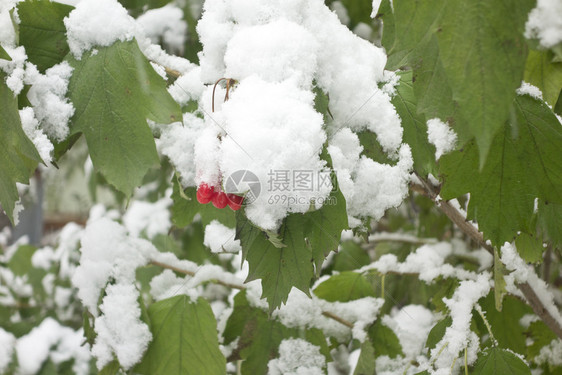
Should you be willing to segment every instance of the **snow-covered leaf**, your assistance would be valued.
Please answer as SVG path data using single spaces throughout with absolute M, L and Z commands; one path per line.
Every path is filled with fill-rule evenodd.
M 34 63 L 41 72 L 62 61 L 69 51 L 66 35 L 66 29 L 63 22 L 64 17 L 68 16 L 73 7 L 68 5 L 48 0 L 28 0 L 18 3 L 18 14 L 20 18 L 19 31 L 20 43 L 24 46 L 30 62 Z
M 511 0 L 490 2 L 486 0 L 447 0 L 437 34 L 440 51 L 440 56 L 453 90 L 453 97 L 458 103 L 463 122 L 457 122 L 455 129 L 460 133 L 468 133 L 475 137 L 480 157 L 480 165 L 484 165 L 495 136 L 500 130 L 509 116 L 511 105 L 523 77 L 527 50 L 523 32 L 528 13 L 535 3 L 530 0 Z
M 400 74 L 400 82 L 397 88 L 397 93 L 392 102 L 401 118 L 404 131 L 403 140 L 410 145 L 414 162 L 414 169 L 422 175 L 426 175 L 430 173 L 436 175 L 435 152 L 435 147 L 428 142 L 427 129 L 426 121 L 424 116 L 417 113 L 416 99 L 414 95 L 411 70 Z
M 510 123 L 506 123 L 494 139 L 487 160 L 479 173 L 478 152 L 473 143 L 456 152 L 444 156 L 440 161 L 441 172 L 444 180 L 441 196 L 447 200 L 469 192 L 471 196 L 468 208 L 468 217 L 477 221 L 480 229 L 493 244 L 500 245 L 507 241 L 511 241 L 519 231 L 530 231 L 530 219 L 533 213 L 534 199 L 538 197 L 546 201 L 559 203 L 562 199 L 562 128 L 551 110 L 545 103 L 526 95 L 517 97 L 514 103 L 515 116 Z
M 75 69 L 69 85 L 70 98 L 76 109 L 71 126 L 71 135 L 81 133 L 85 135 L 94 168 L 104 176 L 108 182 L 128 196 L 141 182 L 148 169 L 159 162 L 153 137 L 146 119 L 165 124 L 181 120 L 181 112 L 178 105 L 167 92 L 165 82 L 155 71 L 141 52 L 135 40 L 128 42 L 117 42 L 108 47 L 100 47 L 97 52 L 82 56 L 82 60 L 77 60 L 71 56 L 68 57 L 71 66 Z
M 226 360 L 219 349 L 215 318 L 208 302 L 201 298 L 193 303 L 185 294 L 174 297 L 157 302 L 149 307 L 148 312 L 150 317 L 153 339 L 142 361 L 135 370 L 138 374 L 225 374 Z
M 5 81 L 6 79 L 4 72 L 0 71 L 0 188 L 0 205 L 9 218 L 13 221 L 13 212 L 15 207 L 15 203 L 19 198 L 18 192 L 16 186 L 16 182 L 28 184 L 30 176 L 37 166 L 41 159 L 33 144 L 25 134 L 22 128 L 21 121 L 19 116 L 17 98 L 7 86 Z

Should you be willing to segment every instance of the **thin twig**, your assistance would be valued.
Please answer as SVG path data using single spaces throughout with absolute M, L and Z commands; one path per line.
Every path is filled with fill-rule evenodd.
M 167 264 L 156 261 L 151 261 L 150 264 L 174 271 L 175 272 L 184 274 L 190 276 L 195 276 L 195 272 L 190 271 L 183 269 Z M 229 288 L 241 290 L 243 290 L 246 288 L 242 285 L 234 284 L 222 281 L 223 280 L 216 279 L 212 279 L 214 280 L 208 280 L 215 283 Z
M 412 190 L 419 192 L 429 197 L 442 212 L 467 235 L 478 244 L 493 255 L 494 251 L 493 246 L 486 242 L 483 237 L 482 233 L 477 230 L 475 226 L 468 222 L 463 214 L 455 207 L 447 201 L 442 200 L 439 196 L 439 189 L 418 175 L 421 184 L 411 184 Z M 527 282 L 516 284 L 525 297 L 526 301 L 537 315 L 558 337 L 562 338 L 562 327 L 558 321 L 554 318 L 546 308 L 532 287 Z
M 327 311 L 323 311 L 322 314 L 322 315 L 326 317 L 334 320 L 352 329 L 354 325 L 350 322 L 332 313 Z
M 150 264 L 156 266 L 193 277 L 196 273 L 195 272 L 183 269 L 164 263 L 156 261 L 151 261 Z M 352 329 L 354 324 L 328 311 L 323 311 L 322 314 L 326 317 L 336 321 Z M 213 282 L 226 287 L 241 290 L 247 289 L 245 286 L 236 284 L 228 283 L 218 279 L 214 279 L 212 280 L 208 280 Z

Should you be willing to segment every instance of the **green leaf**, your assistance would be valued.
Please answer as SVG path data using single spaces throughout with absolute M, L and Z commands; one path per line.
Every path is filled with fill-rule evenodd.
M 502 374 L 519 375 L 530 375 L 531 372 L 527 365 L 518 357 L 509 351 L 497 347 L 493 347 L 479 357 L 474 367 L 473 374 L 490 375 Z
M 129 197 L 134 188 L 139 185 L 150 167 L 156 164 L 159 160 L 151 130 L 146 122 L 147 118 L 158 123 L 169 123 L 181 119 L 181 111 L 166 89 L 166 83 L 154 70 L 134 40 L 127 42 L 117 42 L 110 46 L 98 48 L 97 54 L 84 55 L 80 61 L 68 56 L 74 72 L 69 84 L 70 99 L 76 108 L 71 125 L 71 136 L 80 132 L 85 135 L 94 168 L 104 176 L 108 182 Z
M 399 340 L 393 330 L 382 323 L 381 319 L 379 319 L 368 328 L 368 336 L 372 343 L 375 351 L 375 356 L 378 357 L 383 355 L 387 355 L 391 358 L 395 358 L 399 355 L 403 354 Z
M 507 270 L 504 265 L 501 261 L 498 249 L 494 249 L 494 262 L 493 266 L 494 280 L 494 286 L 495 306 L 496 310 L 502 312 L 502 304 L 504 296 L 507 294 L 506 283 L 504 279 L 504 275 L 507 274 Z
M 346 9 L 348 15 L 350 19 L 349 26 L 351 30 L 359 23 L 365 23 L 369 25 L 371 22 L 370 16 L 372 12 L 372 2 L 369 0 L 340 0 Z
M 381 42 L 386 51 L 390 51 L 395 42 L 395 21 L 391 3 L 390 4 L 390 0 L 382 0 L 379 7 L 378 12 L 376 17 L 381 18 L 383 22 L 383 26 Z M 388 68 L 388 60 L 387 62 L 387 70 Z
M 7 61 L 12 61 L 11 57 L 10 56 L 0 44 L 0 59 L 9 60 Z
M 562 128 L 551 109 L 544 103 L 525 95 L 516 97 L 515 103 L 515 115 L 511 122 L 505 125 L 495 137 L 488 158 L 481 171 L 479 171 L 477 150 L 474 144 L 468 144 L 463 149 L 443 156 L 440 160 L 441 173 L 444 181 L 441 196 L 446 200 L 470 192 L 471 196 L 468 208 L 468 218 L 478 221 L 479 228 L 494 245 L 501 245 L 506 241 L 512 241 L 519 231 L 530 232 L 530 219 L 533 213 L 534 199 L 538 197 L 544 200 L 559 203 L 562 199 Z
M 197 213 L 201 215 L 201 223 L 205 226 L 214 220 L 217 220 L 227 227 L 235 227 L 236 223 L 236 217 L 235 212 L 229 209 L 216 209 L 211 203 L 203 205 L 198 202 L 196 198 L 196 187 L 190 187 L 183 190 L 183 197 L 180 191 L 181 187 L 178 181 L 174 177 L 173 186 L 173 191 L 172 196 L 173 204 L 171 208 L 172 218 L 172 222 L 178 227 L 182 228 L 187 226 L 192 223 Z
M 362 274 L 354 272 L 343 272 L 332 276 L 317 286 L 314 290 L 314 294 L 318 297 L 330 302 L 346 302 L 370 296 L 374 297 L 375 295 L 372 285 Z
M 395 165 L 397 162 L 389 158 L 387 154 L 383 151 L 382 147 L 378 141 L 376 134 L 368 130 L 367 130 L 357 133 L 361 146 L 363 146 L 363 150 L 362 154 L 368 157 L 377 162 L 386 164 Z
M 440 56 L 453 89 L 453 97 L 459 104 L 459 111 L 464 120 L 462 132 L 467 132 L 475 137 L 479 152 L 481 166 L 484 165 L 495 136 L 500 130 L 509 116 L 511 105 L 523 77 L 527 52 L 526 42 L 523 36 L 524 27 L 529 12 L 534 6 L 533 0 L 509 0 L 499 1 L 477 0 L 468 1 L 462 0 L 448 0 L 440 24 L 440 28 L 437 34 L 440 50 Z
M 120 365 L 118 361 L 117 360 L 113 360 L 105 366 L 104 366 L 102 370 L 100 370 L 99 375 L 116 375 L 122 372 L 120 370 Z
M 66 37 L 66 29 L 63 20 L 70 12 L 74 8 L 71 6 L 47 0 L 26 0 L 26 1 L 18 3 L 17 7 L 19 16 L 21 21 L 19 25 L 19 38 L 20 42 L 25 48 L 29 61 L 36 65 L 39 71 L 43 72 L 54 65 L 61 62 L 68 53 L 69 49 Z
M 534 235 L 526 233 L 521 233 L 515 240 L 515 245 L 519 254 L 526 262 L 531 263 L 537 263 L 542 261 L 542 255 L 545 249 L 541 240 Z
M 549 50 L 540 51 L 530 50 L 528 55 L 525 69 L 524 80 L 529 83 L 537 87 L 542 91 L 544 99 L 552 106 L 556 105 L 562 86 L 562 62 L 553 62 L 554 54 Z
M 17 98 L 14 94 L 7 86 L 5 82 L 6 76 L 4 72 L 0 71 L 0 182 L 0 205 L 11 221 L 13 222 L 13 214 L 15 203 L 20 198 L 16 186 L 16 182 L 28 184 L 30 175 L 34 171 L 41 159 L 33 144 L 23 131 L 18 110 Z
M 451 326 L 452 322 L 452 318 L 448 315 L 446 318 L 436 323 L 431 330 L 428 335 L 425 345 L 428 349 L 432 349 L 436 347 L 437 343 L 444 337 L 447 327 Z
M 322 265 L 325 259 L 331 251 L 336 251 L 339 245 L 342 231 L 348 228 L 348 219 L 345 198 L 336 185 L 320 209 L 304 214 L 303 218 L 305 227 L 305 236 L 312 251 L 312 256 L 317 276 L 319 276 L 322 269 Z
M 275 320 L 269 320 L 264 314 L 247 325 L 245 335 L 240 339 L 244 342 L 244 347 L 240 352 L 241 358 L 243 358 L 242 367 L 242 374 L 267 374 L 267 365 L 270 360 L 278 357 L 278 347 L 283 339 L 291 337 L 291 330 Z
M 157 302 L 150 306 L 148 310 L 153 338 L 142 361 L 135 370 L 141 374 L 224 374 L 226 365 L 225 359 L 219 348 L 215 317 L 207 301 L 201 298 L 193 303 L 185 294 Z
M 9 261 L 8 264 L 9 269 L 17 276 L 23 276 L 29 274 L 32 268 L 33 268 L 31 259 L 37 248 L 33 246 L 29 245 L 23 245 L 18 247 L 18 248 Z
M 383 44 L 389 51 L 389 58 L 387 62 L 386 68 L 390 70 L 395 70 L 406 65 L 414 66 L 418 63 L 419 53 L 423 48 L 423 46 L 431 37 L 438 27 L 437 22 L 441 15 L 445 1 L 440 0 L 436 1 L 410 0 L 397 0 L 392 2 L 393 16 L 391 24 L 395 37 L 392 47 Z M 383 16 L 384 27 L 383 34 L 387 27 L 386 22 L 389 16 Z
M 353 241 L 345 241 L 341 243 L 341 248 L 338 253 L 334 255 L 333 262 L 333 270 L 342 272 L 343 271 L 354 270 L 363 266 L 371 263 L 371 259 L 365 250 L 358 244 Z
M 491 326 L 492 332 L 501 347 L 510 349 L 520 354 L 525 354 L 525 340 L 524 329 L 519 323 L 520 319 L 526 314 L 531 314 L 532 310 L 523 302 L 509 295 L 505 296 L 503 302 L 503 309 L 501 312 L 496 310 L 494 297 L 491 292 L 487 297 L 479 302 L 486 314 L 486 317 Z
M 562 205 L 553 203 L 547 203 L 540 201 L 538 208 L 538 222 L 540 226 L 545 233 L 549 240 L 556 246 L 562 246 Z
M 250 223 L 242 210 L 237 213 L 236 239 L 241 240 L 243 260 L 247 260 L 249 265 L 249 272 L 246 282 L 258 279 L 262 279 L 262 298 L 266 298 L 269 304 L 270 312 L 286 301 L 289 293 L 293 286 L 310 295 L 309 288 L 313 273 L 311 248 L 304 241 L 304 220 L 302 214 L 291 214 L 284 221 L 280 229 L 279 234 L 286 247 L 277 249 L 267 238 L 265 233 Z
M 427 119 L 438 118 L 444 121 L 449 121 L 450 125 L 455 125 L 459 118 L 453 98 L 453 93 L 442 62 L 439 55 L 439 48 L 436 36 L 433 36 L 428 42 L 419 49 L 419 58 L 414 66 L 413 77 L 414 85 L 413 83 L 414 92 L 417 102 L 417 109 L 418 113 L 424 113 Z M 458 134 L 461 139 L 464 134 Z
M 278 347 L 283 339 L 290 337 L 291 330 L 275 320 L 269 320 L 265 312 L 257 308 L 250 306 L 247 300 L 245 291 L 241 291 L 234 297 L 234 306 L 233 311 L 227 322 L 224 333 L 225 343 L 230 343 L 240 336 L 238 344 L 233 355 L 237 355 L 244 360 L 242 363 L 242 374 L 263 374 L 267 373 L 267 363 L 272 359 L 278 357 Z
M 427 125 L 424 116 L 417 113 L 416 100 L 414 94 L 411 71 L 399 73 L 400 78 L 400 83 L 397 89 L 396 96 L 391 100 L 401 118 L 404 131 L 403 137 L 403 141 L 410 145 L 414 162 L 414 169 L 422 175 L 426 175 L 430 173 L 436 175 L 435 151 L 435 147 L 429 143 L 427 133 Z
M 553 340 L 557 339 L 557 337 L 552 330 L 545 325 L 542 321 L 536 321 L 531 323 L 525 333 L 526 336 L 532 339 L 532 344 L 527 347 L 527 355 L 530 360 L 534 359 L 540 352 L 542 348 L 550 344 Z
M 374 375 L 376 366 L 375 359 L 375 352 L 372 344 L 367 340 L 362 343 L 360 355 L 355 368 L 353 375 Z

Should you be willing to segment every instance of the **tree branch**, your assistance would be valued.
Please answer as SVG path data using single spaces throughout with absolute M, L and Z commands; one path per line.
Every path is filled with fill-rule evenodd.
M 183 269 L 164 263 L 156 261 L 151 261 L 150 264 L 156 266 L 166 269 L 168 269 L 178 273 L 187 275 L 193 277 L 197 273 L 187 270 Z M 350 328 L 353 328 L 353 323 L 350 322 L 332 313 L 327 311 L 323 311 L 322 315 Z M 234 289 L 243 290 L 247 288 L 243 285 L 233 284 L 218 279 L 208 280 L 223 286 Z
M 479 245 L 485 249 L 493 255 L 494 253 L 494 247 L 485 241 L 482 233 L 477 230 L 475 226 L 468 222 L 462 213 L 448 201 L 442 200 L 439 196 L 439 189 L 418 175 L 417 176 L 421 184 L 412 184 L 412 190 L 419 192 L 429 197 L 435 204 L 461 231 L 467 235 Z M 534 290 L 528 282 L 516 284 L 519 289 L 525 297 L 526 301 L 537 315 L 559 338 L 562 338 L 562 327 L 558 321 L 554 318 L 546 308 Z

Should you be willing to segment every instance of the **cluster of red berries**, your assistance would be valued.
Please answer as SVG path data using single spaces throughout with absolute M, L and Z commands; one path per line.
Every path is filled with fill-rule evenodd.
M 228 205 L 232 210 L 236 211 L 240 209 L 243 203 L 244 197 L 233 194 L 227 194 L 222 191 L 216 189 L 215 187 L 207 185 L 206 183 L 202 183 L 198 188 L 196 193 L 197 201 L 202 204 L 206 204 L 212 202 L 213 206 L 220 209 L 224 208 Z

